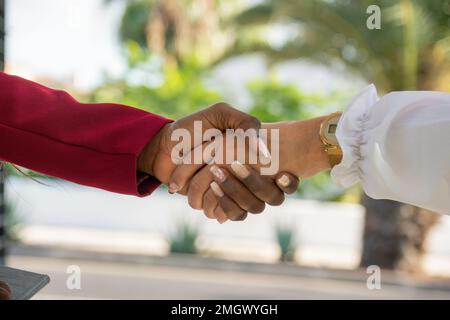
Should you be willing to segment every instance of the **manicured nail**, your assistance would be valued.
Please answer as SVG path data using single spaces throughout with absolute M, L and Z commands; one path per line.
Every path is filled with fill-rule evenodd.
M 235 172 L 238 177 L 243 179 L 247 178 L 250 174 L 249 170 L 242 164 L 241 163 L 237 161 L 233 161 L 231 164 L 231 169 Z
M 226 222 L 227 220 L 228 222 L 228 218 L 226 217 L 218 217 L 217 220 L 219 224 L 222 224 Z
M 215 210 L 214 212 L 217 217 L 217 221 L 221 224 L 225 223 L 228 219 L 228 218 L 221 207 L 219 205 Z
M 172 183 L 169 184 L 169 193 L 175 193 L 179 191 L 180 189 L 180 188 L 177 184 L 172 182 Z
M 258 138 L 258 147 L 263 156 L 267 159 L 271 159 L 271 156 L 269 151 L 266 145 L 262 139 L 260 138 Z
M 220 198 L 224 196 L 224 194 L 222 190 L 219 185 L 215 182 L 213 181 L 210 185 L 211 188 L 215 195 L 219 197 Z
M 205 161 L 205 164 L 209 165 L 214 164 L 215 160 L 215 158 L 213 157 L 209 158 L 208 157 Z
M 288 176 L 284 174 L 279 178 L 278 177 L 278 182 L 280 185 L 284 187 L 288 187 L 290 183 L 290 180 Z
M 224 173 L 220 168 L 215 165 L 212 165 L 210 169 L 211 173 L 221 182 L 224 182 L 226 178 L 225 174 Z

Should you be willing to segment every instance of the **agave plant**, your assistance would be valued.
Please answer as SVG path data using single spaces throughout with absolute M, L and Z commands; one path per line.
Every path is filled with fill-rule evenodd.
M 169 235 L 168 240 L 170 247 L 170 253 L 180 253 L 193 254 L 197 253 L 196 242 L 199 235 L 199 228 L 183 219 L 178 222 L 173 232 Z
M 294 258 L 296 250 L 296 233 L 295 228 L 291 226 L 283 225 L 279 223 L 276 227 L 276 235 L 277 243 L 279 247 L 280 251 L 280 255 L 279 260 L 283 262 L 290 262 L 294 261 Z

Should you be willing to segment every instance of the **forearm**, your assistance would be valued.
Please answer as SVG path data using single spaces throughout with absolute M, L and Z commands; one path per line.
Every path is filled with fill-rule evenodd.
M 46 174 L 82 184 L 121 193 L 140 195 L 148 194 L 158 185 L 156 180 L 137 174 L 137 159 L 142 149 L 168 120 L 147 112 L 126 106 L 115 104 L 83 104 L 78 102 L 65 92 L 50 89 L 30 81 L 0 73 L 0 159 Z

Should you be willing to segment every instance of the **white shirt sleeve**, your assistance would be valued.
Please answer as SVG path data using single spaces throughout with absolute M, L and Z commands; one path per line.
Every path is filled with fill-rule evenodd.
M 367 195 L 376 199 L 389 199 L 411 204 L 438 212 L 450 214 L 450 93 L 415 91 L 390 93 L 379 99 L 374 85 L 370 85 L 355 97 L 339 121 L 336 135 L 343 152 L 343 161 L 332 169 L 331 174 L 334 181 L 346 188 L 360 181 Z

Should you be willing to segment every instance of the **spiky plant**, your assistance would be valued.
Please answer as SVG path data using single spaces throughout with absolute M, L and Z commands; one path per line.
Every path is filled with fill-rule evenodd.
M 284 225 L 280 223 L 276 225 L 276 231 L 275 229 L 277 243 L 280 250 L 280 255 L 279 260 L 283 262 L 290 262 L 294 261 L 295 254 L 296 250 L 296 232 L 294 227 L 288 225 Z
M 193 254 L 197 253 L 196 242 L 199 235 L 199 229 L 195 224 L 190 223 L 183 219 L 178 222 L 173 232 L 169 235 L 168 240 L 170 247 L 170 253 L 180 253 Z

